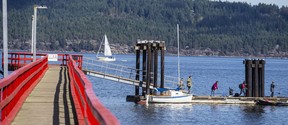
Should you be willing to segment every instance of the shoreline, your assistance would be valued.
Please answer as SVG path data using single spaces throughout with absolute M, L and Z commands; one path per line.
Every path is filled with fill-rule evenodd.
M 262 59 L 268 58 L 279 59 L 288 59 L 288 56 L 279 56 L 273 55 L 275 56 L 264 55 L 264 54 L 259 56 L 253 55 L 240 54 L 238 55 L 214 55 L 196 54 L 183 54 L 183 51 L 181 51 L 180 54 L 180 56 L 185 57 L 217 57 L 234 58 L 246 58 L 253 59 L 257 58 Z M 72 51 L 64 51 L 58 50 L 60 51 L 54 51 L 40 50 L 37 52 L 42 53 L 73 53 L 90 54 L 96 54 L 96 52 L 94 51 L 82 51 L 78 52 Z M 127 52 L 123 52 L 117 53 L 117 52 L 112 54 L 117 55 L 131 55 L 136 53 Z M 165 56 L 177 56 L 177 53 L 167 52 L 166 51 Z M 19 50 L 15 49 L 17 50 L 9 50 L 9 52 L 28 52 L 30 51 L 23 50 Z M 1 51 L 3 50 L 1 49 L 0 49 Z

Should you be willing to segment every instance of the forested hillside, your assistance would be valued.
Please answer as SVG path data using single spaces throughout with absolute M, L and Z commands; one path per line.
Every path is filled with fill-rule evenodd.
M 214 54 L 221 55 L 261 55 L 274 54 L 288 52 L 288 7 L 279 7 L 275 5 L 271 5 L 261 4 L 252 6 L 246 3 L 234 3 L 217 1 L 199 0 L 44 0 L 40 1 L 14 0 L 9 0 L 8 6 L 9 49 L 18 49 L 29 50 L 30 46 L 31 32 L 31 17 L 34 3 L 48 6 L 48 10 L 38 10 L 37 33 L 37 48 L 41 50 L 56 50 L 79 51 L 83 50 L 90 51 L 96 51 L 103 36 L 106 33 L 111 44 L 133 46 L 138 39 L 144 39 L 165 40 L 168 51 L 173 52 L 173 46 L 177 46 L 176 39 L 176 24 L 180 24 L 180 34 L 181 48 L 185 50 L 188 55 L 195 54 L 199 51 L 203 51 Z M 1 31 L 1 41 L 2 39 L 2 29 Z

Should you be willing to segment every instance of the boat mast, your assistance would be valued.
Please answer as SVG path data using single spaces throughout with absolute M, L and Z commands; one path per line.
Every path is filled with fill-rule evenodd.
M 179 52 L 180 51 L 179 46 L 179 26 L 177 23 L 177 36 L 178 50 L 178 59 L 177 57 L 178 63 L 178 82 L 180 82 L 180 65 Z

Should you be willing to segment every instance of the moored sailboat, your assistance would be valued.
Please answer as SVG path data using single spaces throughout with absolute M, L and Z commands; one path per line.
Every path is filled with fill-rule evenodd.
M 176 89 L 157 88 L 154 88 L 156 92 L 152 95 L 147 94 L 146 97 L 146 103 L 188 103 L 192 101 L 192 97 L 194 97 L 189 92 L 185 92 L 185 91 L 178 88 Z M 178 81 L 180 81 L 180 67 L 179 50 L 179 27 L 177 23 L 177 33 L 178 51 Z
M 161 92 L 156 95 L 146 95 L 146 102 L 151 103 L 187 103 L 191 102 L 192 98 L 192 95 L 187 93 L 184 91 L 177 89 L 171 89 L 159 88 L 154 89 L 158 92 Z

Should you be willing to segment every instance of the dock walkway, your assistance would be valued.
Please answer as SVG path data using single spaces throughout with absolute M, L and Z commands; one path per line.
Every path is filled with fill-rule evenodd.
M 69 88 L 69 82 L 68 70 L 66 66 L 59 66 L 49 65 L 49 68 L 42 79 L 30 94 L 25 101 L 17 115 L 11 124 L 18 125 L 16 124 L 27 125 L 37 125 L 66 124 L 78 124 L 77 121 L 75 109 L 71 103 L 73 103 Z

